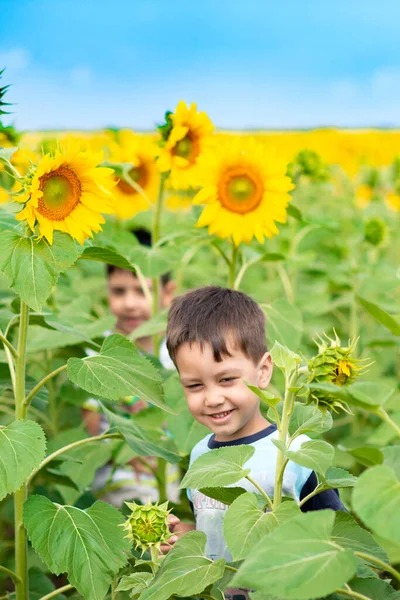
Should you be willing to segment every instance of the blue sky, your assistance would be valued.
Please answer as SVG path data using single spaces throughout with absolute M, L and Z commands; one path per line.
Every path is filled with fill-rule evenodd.
M 3 119 L 23 129 L 64 128 L 90 129 L 105 126 L 126 126 L 148 130 L 183 97 L 187 102 L 196 101 L 200 109 L 206 110 L 218 128 L 295 128 L 333 125 L 351 127 L 374 126 L 400 126 L 400 44 L 399 40 L 400 4 L 399 0 L 273 0 L 78 0 L 0 0 L 0 67 L 7 66 L 2 82 L 14 84 L 7 98 L 16 103 L 14 116 Z

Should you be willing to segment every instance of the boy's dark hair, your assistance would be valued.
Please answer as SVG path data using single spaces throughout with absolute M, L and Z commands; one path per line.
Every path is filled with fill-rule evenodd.
M 248 296 L 241 292 L 216 286 L 207 286 L 190 291 L 185 294 L 174 299 L 169 312 L 166 339 L 168 351 L 171 358 L 176 365 L 176 353 L 181 344 L 198 342 L 203 350 L 205 344 L 211 344 L 215 361 L 221 362 L 223 355 L 231 356 L 227 349 L 226 340 L 231 336 L 233 341 L 243 353 L 255 363 L 259 361 L 267 350 L 265 328 L 265 316 L 258 304 Z
M 151 247 L 152 241 L 151 233 L 147 230 L 143 228 L 138 229 L 134 229 L 130 231 L 137 239 L 140 245 Z M 171 273 L 167 272 L 161 276 L 161 282 L 163 286 L 170 281 L 171 277 Z M 110 276 L 113 272 L 119 268 L 110 264 L 106 265 L 107 276 Z M 136 273 L 132 272 L 134 275 Z

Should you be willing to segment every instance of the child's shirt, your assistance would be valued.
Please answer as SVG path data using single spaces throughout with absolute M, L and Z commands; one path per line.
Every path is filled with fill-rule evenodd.
M 280 439 L 276 425 L 270 425 L 265 429 L 253 435 L 228 442 L 216 442 L 214 434 L 207 435 L 193 448 L 190 458 L 190 465 L 202 454 L 216 448 L 244 444 L 249 444 L 255 447 L 254 455 L 245 463 L 245 468 L 250 468 L 250 475 L 272 499 L 274 494 L 275 470 L 278 450 L 272 440 Z M 196 489 L 188 489 L 187 493 L 189 499 L 192 504 L 196 521 L 196 529 L 205 532 L 207 539 L 206 554 L 208 558 L 215 560 L 222 557 L 228 561 L 232 560 L 223 535 L 223 519 L 228 506 L 218 501 L 208 497 Z M 314 490 L 317 484 L 315 473 L 310 469 L 289 461 L 284 473 L 282 493 L 298 502 Z M 317 495 L 302 506 L 302 510 L 316 510 L 326 508 L 332 508 L 336 510 L 346 510 L 340 501 L 337 490 L 330 490 Z M 290 449 L 294 451 L 298 450 L 303 443 L 309 440 L 308 436 L 301 435 L 292 442 Z M 233 485 L 254 492 L 258 492 L 247 479 L 243 478 Z

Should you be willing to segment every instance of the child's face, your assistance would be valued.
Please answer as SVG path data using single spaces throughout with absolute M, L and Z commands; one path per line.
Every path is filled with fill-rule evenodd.
M 144 293 L 139 280 L 132 272 L 121 269 L 114 269 L 108 277 L 108 298 L 110 310 L 117 319 L 116 329 L 122 333 L 128 335 L 141 324 L 150 319 L 152 310 L 149 302 Z M 161 302 L 163 307 L 168 306 L 172 299 L 174 289 L 174 285 L 171 281 L 161 287 Z M 152 280 L 147 278 L 147 283 L 151 292 L 152 289 Z
M 202 351 L 199 343 L 190 344 L 186 343 L 179 347 L 176 356 L 176 361 L 178 369 L 190 412 L 196 420 L 210 429 L 215 435 L 216 441 L 229 441 L 257 433 L 266 427 L 268 423 L 260 413 L 258 397 L 248 389 L 244 381 L 261 388 L 266 388 L 272 375 L 272 361 L 269 353 L 265 354 L 257 365 L 233 345 L 228 343 L 227 347 L 232 356 L 223 357 L 222 362 L 216 362 L 213 356 L 211 345 L 206 344 Z

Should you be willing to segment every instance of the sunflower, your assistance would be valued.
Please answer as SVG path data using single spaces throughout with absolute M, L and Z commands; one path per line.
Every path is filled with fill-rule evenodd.
M 175 113 L 169 113 L 167 119 L 167 125 L 159 128 L 161 133 L 163 146 L 159 152 L 157 166 L 162 173 L 170 171 L 170 186 L 175 189 L 185 189 L 198 186 L 199 177 L 198 170 L 198 160 L 205 149 L 209 146 L 214 128 L 213 124 L 205 112 L 197 112 L 196 104 L 192 103 L 189 109 L 184 101 L 180 101 L 176 108 Z
M 388 208 L 397 213 L 400 209 L 400 196 L 398 193 L 394 192 L 387 192 L 385 196 L 385 202 Z
M 86 238 L 93 237 L 93 232 L 98 232 L 105 221 L 101 213 L 113 213 L 111 189 L 114 185 L 111 168 L 96 167 L 102 159 L 102 154 L 82 151 L 79 144 L 70 140 L 66 144 L 55 151 L 53 155 L 47 154 L 41 159 L 38 165 L 24 180 L 24 193 L 14 198 L 20 202 L 24 202 L 25 206 L 16 216 L 17 220 L 26 220 L 31 230 L 35 232 L 35 224 L 39 225 L 39 238 L 45 237 L 49 243 L 53 244 L 53 234 L 55 230 L 65 232 L 82 244 Z
M 153 138 L 148 136 L 138 135 L 128 130 L 121 130 L 119 134 L 118 143 L 110 143 L 110 161 L 121 163 L 132 163 L 133 165 L 128 174 L 131 179 L 142 188 L 145 196 L 135 189 L 124 180 L 116 178 L 117 184 L 113 192 L 114 202 L 114 209 L 119 219 L 131 218 L 139 212 L 150 209 L 149 203 L 155 203 L 160 181 L 160 175 L 155 162 L 157 148 Z
M 374 190 L 370 185 L 366 184 L 362 184 L 357 188 L 355 200 L 357 207 L 363 209 L 367 207 L 370 203 L 374 195 Z
M 290 199 L 288 192 L 294 188 L 292 181 L 286 175 L 287 163 L 276 156 L 263 145 L 250 138 L 237 138 L 220 144 L 214 151 L 204 155 L 200 161 L 200 166 L 203 183 L 203 187 L 193 200 L 193 204 L 206 204 L 197 224 L 198 227 L 207 226 L 210 234 L 214 234 L 221 238 L 232 237 L 236 246 L 241 242 L 249 243 L 255 236 L 260 243 L 264 243 L 264 236 L 271 238 L 279 232 L 275 222 L 286 223 L 287 206 Z

